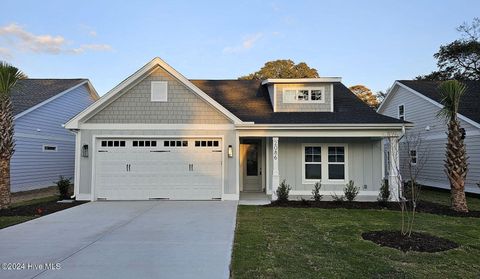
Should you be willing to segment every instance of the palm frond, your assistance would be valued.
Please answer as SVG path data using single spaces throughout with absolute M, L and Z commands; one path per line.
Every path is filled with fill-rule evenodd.
M 449 81 L 442 82 L 439 87 L 439 91 L 441 95 L 441 102 L 444 107 L 439 111 L 437 115 L 441 117 L 444 117 L 446 121 L 450 121 L 456 119 L 458 111 L 461 98 L 464 94 L 466 90 L 466 85 L 456 80 L 447 80 Z
M 27 76 L 21 71 L 19 69 L 4 61 L 0 61 L 0 98 L 4 99 L 2 98 L 8 97 L 11 90 L 14 87 L 18 80 L 27 78 Z

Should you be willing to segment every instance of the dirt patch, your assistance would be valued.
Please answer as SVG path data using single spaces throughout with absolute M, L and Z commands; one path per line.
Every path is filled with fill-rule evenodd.
M 394 248 L 405 252 L 409 251 L 426 252 L 432 253 L 436 252 L 445 251 L 459 247 L 459 245 L 453 241 L 423 233 L 416 232 L 412 232 L 411 236 L 403 236 L 400 231 L 374 231 L 370 232 L 362 233 L 362 238 L 373 242 L 379 245 Z
M 57 201 L 50 201 L 36 204 L 20 206 L 6 209 L 0 209 L 0 216 L 42 216 L 46 215 L 82 204 L 86 202 L 82 201 L 74 201 L 71 203 L 57 203 Z
M 35 199 L 52 196 L 54 195 L 58 195 L 58 187 L 56 186 L 52 186 L 48 187 L 25 191 L 11 193 L 11 202 L 14 203 Z M 73 186 L 74 185 L 70 186 L 69 193 L 73 193 Z
M 400 211 L 400 207 L 398 203 L 394 202 L 383 203 L 375 202 L 347 202 L 325 201 L 318 201 L 320 202 L 304 200 L 302 201 L 274 202 L 270 203 L 265 207 L 282 207 L 305 208 L 317 208 L 332 209 L 336 208 L 355 209 L 365 209 L 388 210 Z M 453 211 L 450 207 L 435 203 L 424 201 L 420 201 L 417 207 L 417 212 L 458 217 L 469 217 L 480 218 L 480 211 L 471 211 L 466 213 Z

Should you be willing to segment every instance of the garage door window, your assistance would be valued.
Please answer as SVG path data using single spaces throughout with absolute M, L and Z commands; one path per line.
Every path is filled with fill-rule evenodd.
M 126 142 L 123 140 L 102 140 L 101 142 L 101 146 L 104 147 L 124 147 L 126 146 Z
M 173 141 L 164 141 L 164 147 L 188 147 L 188 141 L 184 140 L 182 141 L 178 141 L 180 140 L 175 141 L 171 140 Z
M 136 140 L 132 142 L 133 147 L 156 147 L 157 145 L 157 141 L 153 140 Z
M 195 147 L 218 147 L 219 145 L 219 141 L 217 140 L 197 140 L 199 141 L 195 141 Z

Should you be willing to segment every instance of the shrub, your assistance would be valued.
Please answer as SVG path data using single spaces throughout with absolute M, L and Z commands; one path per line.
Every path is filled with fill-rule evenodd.
M 71 178 L 67 178 L 63 176 L 60 176 L 58 181 L 56 183 L 60 195 L 60 199 L 62 200 L 67 199 L 69 198 L 68 191 L 69 191 L 69 187 L 71 184 Z
M 278 202 L 287 202 L 289 197 L 289 193 L 291 189 L 291 187 L 288 183 L 287 185 L 285 178 L 280 184 L 277 190 L 276 189 L 277 198 Z
M 312 191 L 313 199 L 313 200 L 317 202 L 321 201 L 321 200 L 323 196 L 319 193 L 321 188 L 321 184 L 322 183 L 318 182 L 317 183 L 316 182 Z
M 345 197 L 343 196 L 338 196 L 338 195 L 334 193 L 334 194 L 331 195 L 333 201 L 336 202 L 343 202 L 345 201 Z
M 301 198 L 301 204 L 304 206 L 309 206 L 310 205 L 309 201 L 303 198 Z
M 348 184 L 347 182 L 345 189 L 344 187 L 344 195 L 346 199 L 350 202 L 351 202 L 355 199 L 359 192 L 360 188 L 355 186 L 353 181 L 351 179 Z
M 388 181 L 389 180 L 385 179 L 383 181 L 382 179 L 379 195 L 377 201 L 381 203 L 387 203 L 389 200 L 391 195 L 389 187 Z

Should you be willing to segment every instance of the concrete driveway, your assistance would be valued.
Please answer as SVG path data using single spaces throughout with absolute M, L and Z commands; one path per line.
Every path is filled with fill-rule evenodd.
M 59 212 L 11 227 L 0 230 L 0 263 L 23 263 L 19 271 L 5 270 L 0 270 L 0 278 L 134 278 L 228 278 L 235 225 L 237 202 L 205 201 L 119 201 L 117 202 L 93 202 Z M 42 264 L 50 264 L 55 270 L 40 269 Z

